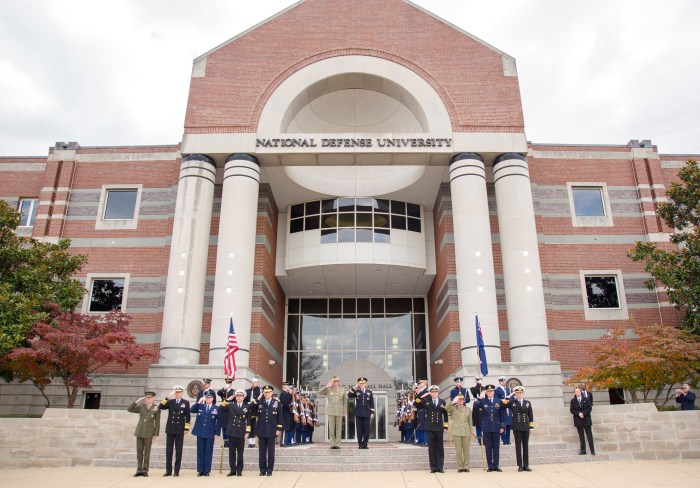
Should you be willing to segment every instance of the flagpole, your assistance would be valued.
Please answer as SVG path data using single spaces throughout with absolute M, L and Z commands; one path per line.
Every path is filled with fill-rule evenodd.
M 485 453 L 485 444 L 484 439 L 482 434 L 481 448 L 482 458 L 482 469 L 487 472 L 487 465 Z M 478 339 L 477 341 L 477 351 L 478 365 L 477 374 L 474 376 L 482 377 L 481 370 L 481 355 L 479 350 Z M 475 323 L 478 323 L 478 313 L 479 312 L 475 311 Z M 479 399 L 481 399 L 481 395 L 479 395 Z

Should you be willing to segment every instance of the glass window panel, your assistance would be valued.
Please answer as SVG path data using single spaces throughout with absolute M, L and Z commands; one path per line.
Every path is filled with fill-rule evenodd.
M 337 237 L 338 233 L 337 229 L 321 229 L 321 244 L 337 243 Z
M 405 315 L 387 316 L 386 321 L 386 350 L 408 350 L 412 349 L 412 330 L 411 317 L 410 313 Z
M 369 242 L 369 243 L 373 242 L 373 233 L 372 229 L 369 229 L 359 228 L 357 229 L 356 230 L 356 242 Z
M 297 205 L 292 205 L 290 211 L 290 217 L 292 218 L 303 217 L 304 215 L 304 204 L 295 204 Z
M 355 212 L 355 199 L 353 198 L 341 198 L 339 199 L 338 200 L 338 207 L 340 212 Z
M 288 313 L 293 314 L 299 313 L 299 299 L 289 299 L 288 302 Z
M 327 358 L 325 362 L 326 366 L 326 370 L 330 369 L 336 366 L 342 362 L 342 352 L 338 351 L 332 351 L 327 354 Z M 308 385 L 311 386 L 318 386 L 316 385 Z
M 303 218 L 301 219 L 290 220 L 290 233 L 295 233 L 302 232 L 303 230 L 303 226 L 304 220 Z
M 319 229 L 320 225 L 320 217 L 317 215 L 309 217 L 305 217 L 305 231 L 314 230 Z
M 372 214 L 370 213 L 359 213 L 357 214 L 356 215 L 356 223 L 357 227 L 372 227 L 373 225 L 373 221 Z
M 427 379 L 427 353 L 424 351 L 418 351 L 414 353 L 415 359 L 414 367 L 416 368 L 414 373 L 417 380 L 423 379 Z
M 33 226 L 34 224 L 37 211 L 38 207 L 38 200 L 32 199 L 24 199 L 20 201 L 19 210 L 21 214 L 20 226 Z
M 338 235 L 338 242 L 340 243 L 344 243 L 355 242 L 355 229 L 349 229 L 343 228 L 345 229 L 340 229 Z
M 338 298 L 336 299 L 330 299 L 329 302 L 329 312 L 332 314 L 340 314 L 342 311 L 342 300 Z
M 338 215 L 334 213 L 332 214 L 323 214 L 321 218 L 322 229 L 323 228 L 334 228 L 338 227 Z
M 409 231 L 421 233 L 421 223 L 420 219 L 408 218 L 407 221 L 407 228 Z
M 91 290 L 89 312 L 109 312 L 113 310 L 121 310 L 125 280 L 123 279 L 94 279 L 92 285 Z
M 374 216 L 374 227 L 383 228 L 389 228 L 390 226 L 389 214 L 375 213 Z
M 388 313 L 397 314 L 410 313 L 412 308 L 412 299 L 408 298 L 386 298 L 386 312 Z
M 381 352 L 371 352 L 370 351 L 368 360 L 373 363 L 377 365 L 381 368 L 385 368 L 385 354 L 382 350 Z
M 370 321 L 369 317 L 363 316 L 357 318 L 357 329 L 356 333 L 357 341 L 357 351 L 370 350 Z
M 325 199 L 327 200 L 322 200 L 322 212 L 327 213 L 332 213 L 336 211 L 337 209 L 337 200 L 335 199 Z
M 413 353 L 410 351 L 387 351 L 386 356 L 386 370 L 392 377 L 394 383 L 405 384 L 410 384 L 413 378 L 413 372 L 414 368 L 413 361 Z
M 616 308 L 620 308 L 615 276 L 585 276 L 585 282 L 588 302 L 588 306 L 595 309 Z
M 104 218 L 106 220 L 126 220 L 134 218 L 136 200 L 137 198 L 138 190 L 107 190 L 107 200 L 105 205 Z
M 422 298 L 414 298 L 413 301 L 413 311 L 416 312 L 421 313 L 425 312 L 425 300 Z
M 357 355 L 354 349 L 351 351 L 343 351 L 342 358 L 343 356 L 343 361 L 352 361 L 356 360 L 357 356 Z
M 350 350 L 354 351 L 356 347 L 357 326 L 355 318 L 347 318 L 347 317 L 343 319 L 342 326 L 343 326 L 342 335 L 343 348 L 346 350 Z
M 316 314 L 325 316 L 328 312 L 327 307 L 327 299 L 301 299 L 301 314 Z
M 323 353 L 315 353 L 305 352 L 300 354 L 301 358 L 299 384 L 305 387 L 305 388 L 309 386 L 316 387 L 318 386 L 320 378 L 325 371 Z
M 328 349 L 330 350 L 334 349 L 338 350 L 342 349 L 343 339 L 342 341 L 343 333 L 343 321 L 339 315 L 331 315 L 328 320 Z
M 404 202 L 391 200 L 391 213 L 394 214 L 402 215 L 406 215 L 406 203 Z
M 371 212 L 374 206 L 374 200 L 371 198 L 357 198 L 356 201 L 356 209 L 358 212 L 361 211 L 367 211 Z
M 382 298 L 372 298 L 371 301 L 371 314 L 374 315 L 384 315 L 384 299 Z
M 367 298 L 359 298 L 361 299 L 357 299 L 357 312 L 361 314 L 369 314 L 370 312 L 370 300 Z
M 299 350 L 299 317 L 295 315 L 288 316 L 287 341 L 287 350 Z
M 306 216 L 315 215 L 319 214 L 320 212 L 320 201 L 312 201 L 310 202 L 306 202 L 305 207 Z
M 377 243 L 390 243 L 390 230 L 388 229 L 375 229 L 374 232 L 374 242 Z
M 427 349 L 426 332 L 426 319 L 424 314 L 414 314 L 413 318 L 414 328 L 414 343 L 413 347 L 416 349 Z
M 420 205 L 409 203 L 407 203 L 407 215 L 411 217 L 421 218 L 419 217 L 421 217 L 420 206 Z
M 371 321 L 371 350 L 385 350 L 385 326 L 383 317 L 374 317 L 370 319 Z
M 357 361 L 358 360 L 370 361 L 371 353 L 367 350 L 358 350 L 356 354 Z
M 326 351 L 326 346 L 327 333 L 326 324 L 326 318 L 309 315 L 303 315 L 301 319 L 300 327 L 301 331 L 301 349 L 308 351 Z
M 375 207 L 375 211 L 383 212 L 387 213 L 390 212 L 390 205 L 389 200 L 380 199 L 376 199 L 378 200 L 375 200 L 376 204 Z
M 391 228 L 396 229 L 405 230 L 406 228 L 406 217 L 399 216 L 395 215 L 391 215 Z
M 575 212 L 577 216 L 605 216 L 605 212 L 603 202 L 602 189 L 599 187 L 574 187 L 572 190 Z
M 339 214 L 338 219 L 338 227 L 355 227 L 355 215 L 353 214 Z
M 288 352 L 287 354 L 286 377 L 286 381 L 293 382 L 296 384 L 296 382 L 299 378 L 299 354 L 295 352 Z
M 353 297 L 348 299 L 343 299 L 343 314 L 355 314 L 356 312 L 356 301 Z

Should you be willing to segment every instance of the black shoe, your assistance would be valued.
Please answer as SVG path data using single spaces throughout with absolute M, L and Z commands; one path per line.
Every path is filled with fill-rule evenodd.
M 148 473 L 146 472 L 142 472 L 141 475 L 143 477 L 148 477 Z
M 242 476 L 242 472 L 239 472 L 235 475 L 239 477 Z
M 203 476 L 203 473 L 199 472 L 197 473 L 197 477 L 199 477 Z
M 502 472 L 502 469 L 501 469 L 497 467 L 493 469 L 493 471 L 498 472 Z
M 470 472 L 469 468 L 466 468 L 462 471 L 465 472 Z
M 579 453 L 579 455 L 586 455 L 586 451 L 584 450 L 580 450 Z
M 524 468 L 523 470 L 523 467 L 518 467 L 518 472 L 523 472 Z
M 439 473 L 444 473 L 445 471 L 441 469 L 442 470 L 438 470 Z
M 523 471 L 529 472 L 533 471 L 527 466 L 525 466 L 524 468 L 523 466 Z
M 494 469 L 489 467 L 487 470 L 487 472 L 491 472 L 495 470 Z
M 457 472 L 460 473 L 464 471 L 464 470 L 460 468 Z
M 261 476 L 266 476 L 266 473 L 264 472 L 262 472 L 258 475 Z
M 431 474 L 436 472 L 436 470 L 432 470 L 432 468 L 430 472 Z
M 595 451 L 591 451 L 591 455 L 595 456 L 596 455 Z
M 209 476 L 209 472 L 207 472 L 203 474 L 206 478 L 207 477 Z
M 179 477 L 179 473 L 174 473 L 174 477 Z
M 233 472 L 229 472 L 226 476 L 229 477 L 237 475 Z
M 172 476 L 171 473 L 166 472 L 166 473 L 163 474 L 163 478 L 164 477 Z M 177 474 L 176 475 L 177 477 Z
M 141 472 L 137 472 L 132 476 L 134 477 L 138 477 L 142 476 L 142 473 Z
M 269 472 L 265 475 L 269 476 L 272 476 L 272 472 Z

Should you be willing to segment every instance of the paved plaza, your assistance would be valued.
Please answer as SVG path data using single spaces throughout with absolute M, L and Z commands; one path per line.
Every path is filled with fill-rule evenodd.
M 197 478 L 194 471 L 184 470 L 179 478 L 162 478 L 162 470 L 154 469 L 149 478 L 133 478 L 133 468 L 76 467 L 72 468 L 44 468 L 0 471 L 0 482 L 7 487 L 32 486 L 50 486 L 54 488 L 72 488 L 77 487 L 106 488 L 202 486 L 209 488 L 217 487 L 312 488 L 326 487 L 341 488 L 358 486 L 358 477 L 367 488 L 426 488 L 454 486 L 464 483 L 475 486 L 534 488 L 564 487 L 568 488 L 591 487 L 637 488 L 682 486 L 687 487 L 700 486 L 700 460 L 679 461 L 607 461 L 533 466 L 533 473 L 518 473 L 516 468 L 508 467 L 501 473 L 487 473 L 480 469 L 474 469 L 469 473 L 447 472 L 443 474 L 432 474 L 420 471 L 396 472 L 315 473 L 287 472 L 275 472 L 272 477 L 259 477 L 256 471 L 244 472 L 243 477 L 232 479 L 217 473 L 207 478 Z

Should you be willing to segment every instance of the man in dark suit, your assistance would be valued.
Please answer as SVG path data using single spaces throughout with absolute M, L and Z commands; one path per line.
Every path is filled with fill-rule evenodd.
M 591 426 L 592 426 L 592 419 L 591 417 L 592 405 L 588 399 L 583 396 L 580 388 L 576 387 L 574 391 L 574 396 L 570 403 L 570 411 L 573 416 L 574 425 L 577 429 L 580 441 L 580 455 L 586 455 L 586 446 L 584 436 L 584 431 L 587 438 L 592 456 L 596 454 L 595 452 Z
M 483 439 L 488 468 L 487 472 L 502 472 L 499 466 L 500 444 L 499 434 L 502 434 L 504 430 L 504 409 L 500 400 L 494 398 L 495 385 L 486 385 L 485 389 L 478 400 L 474 402 L 473 409 L 482 411 L 482 418 L 481 422 Z
M 677 403 L 681 404 L 681 410 L 694 410 L 695 406 L 696 394 L 691 391 L 689 384 L 683 384 L 681 389 L 676 391 L 675 399 Z
M 592 407 L 594 403 L 593 394 L 587 389 L 587 385 L 584 383 L 582 383 L 578 386 L 581 390 L 582 396 L 588 400 L 591 405 Z
M 429 394 L 415 400 L 416 408 L 425 412 L 425 418 L 424 429 L 427 433 L 428 437 L 428 448 L 431 473 L 439 472 L 444 474 L 444 448 L 443 433 L 448 427 L 448 417 L 445 408 L 445 401 L 439 398 L 439 387 L 433 384 L 429 389 Z
M 370 431 L 370 422 L 375 413 L 375 404 L 373 392 L 366 387 L 367 378 L 360 377 L 357 384 L 348 391 L 348 397 L 355 400 L 355 406 L 354 411 L 356 427 L 356 433 L 359 449 L 368 449 L 368 443 Z
M 251 388 L 245 389 L 246 396 L 244 401 L 249 404 L 252 404 L 252 401 L 259 398 L 262 392 L 259 386 L 259 378 L 252 378 L 251 383 Z M 255 431 L 257 419 L 257 413 L 252 413 L 250 420 L 251 434 L 248 439 L 248 447 L 255 447 L 256 439 L 255 435 Z
M 262 389 L 264 398 L 253 401 L 253 410 L 257 411 L 258 419 L 256 429 L 256 434 L 259 440 L 259 462 L 260 476 L 271 476 L 274 466 L 276 437 L 282 432 L 282 406 L 279 400 L 272 398 L 273 387 L 267 385 Z
M 239 388 L 235 393 L 235 398 L 225 406 L 228 412 L 227 421 L 227 431 L 229 438 L 229 462 L 230 470 L 227 476 L 242 476 L 242 472 L 244 464 L 243 453 L 246 439 L 248 439 L 251 429 L 251 413 L 250 405 L 245 402 L 246 392 Z
M 469 393 L 463 386 L 463 377 L 454 377 L 454 383 L 455 385 L 450 392 L 450 400 L 452 401 L 457 396 L 461 394 L 464 398 L 465 405 L 471 401 Z
M 184 437 L 184 433 L 190 428 L 190 405 L 188 400 L 182 398 L 182 394 L 184 387 L 180 385 L 175 385 L 173 391 L 159 404 L 159 409 L 164 410 L 168 410 L 168 415 L 165 432 L 166 432 L 166 471 L 164 476 L 179 476 L 181 464 Z M 173 446 L 175 449 L 175 459 L 174 472 L 172 463 L 173 453 Z
M 534 418 L 531 403 L 523 398 L 525 389 L 521 386 L 517 386 L 513 389 L 513 393 L 509 398 L 502 400 L 502 404 L 512 412 L 512 429 L 514 434 L 515 442 L 516 458 L 519 472 L 528 471 L 532 471 L 529 467 L 529 433 L 534 427 Z

